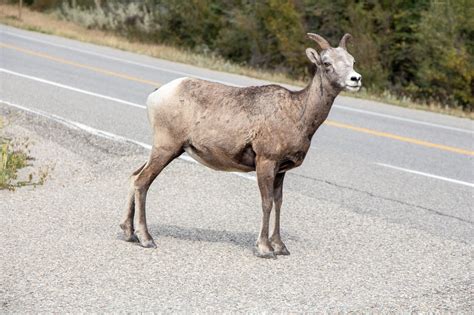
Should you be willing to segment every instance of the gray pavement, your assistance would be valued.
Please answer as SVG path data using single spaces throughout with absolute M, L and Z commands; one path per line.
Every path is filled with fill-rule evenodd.
M 103 154 L 113 144 L 109 141 L 96 147 L 96 138 L 83 134 L 61 140 L 64 129 L 48 132 L 49 126 L 37 131 L 48 140 L 44 145 L 75 153 L 73 163 L 84 176 L 70 177 L 75 168 L 57 168 L 57 186 L 53 186 L 54 180 L 25 197 L 17 194 L 1 196 L 7 201 L 7 211 L 23 209 L 24 213 L 11 221 L 7 229 L 16 230 L 34 209 L 34 220 L 45 220 L 45 226 L 50 215 L 47 209 L 59 207 L 58 218 L 66 227 L 50 226 L 56 236 L 69 227 L 81 235 L 88 229 L 90 235 L 82 241 L 73 233 L 65 238 L 57 258 L 68 251 L 66 242 L 90 259 L 84 270 L 102 270 L 111 283 L 119 283 L 118 288 L 129 280 L 137 291 L 118 294 L 114 288 L 99 288 L 117 296 L 117 302 L 108 310 L 126 310 L 126 304 L 137 310 L 151 310 L 166 306 L 164 298 L 158 298 L 160 292 L 169 292 L 170 310 L 314 310 L 324 306 L 340 310 L 391 309 L 466 309 L 470 274 L 469 257 L 472 253 L 473 231 L 473 156 L 438 148 L 445 145 L 470 152 L 474 150 L 472 121 L 438 114 L 412 110 L 354 98 L 339 97 L 329 117 L 330 121 L 371 131 L 365 132 L 324 124 L 317 133 L 303 166 L 289 173 L 285 186 L 282 224 L 292 255 L 274 262 L 256 262 L 250 253 L 260 218 L 258 191 L 252 181 L 229 174 L 210 171 L 200 166 L 179 161 L 173 164 L 163 184 L 155 184 L 149 194 L 149 221 L 158 240 L 159 251 L 153 253 L 119 242 L 114 238 L 126 187 L 126 175 L 146 157 L 132 154 L 128 145 L 119 156 Z M 0 100 L 57 116 L 136 141 L 150 143 L 150 135 L 145 110 L 98 96 L 107 96 L 141 106 L 155 86 L 185 75 L 196 76 L 238 85 L 264 84 L 258 80 L 222 73 L 46 35 L 0 26 Z M 164 274 L 158 268 L 161 262 L 180 261 L 166 269 L 183 282 L 190 273 L 194 282 L 184 283 L 182 292 L 174 292 L 179 283 L 165 277 L 170 286 L 161 287 L 151 280 L 140 284 L 121 274 L 115 278 L 97 266 L 115 258 L 127 260 L 133 267 L 129 277 L 148 280 L 142 273 L 158 281 Z M 72 303 L 70 310 L 109 304 L 107 298 L 100 303 L 90 297 Z M 428 147 L 373 134 L 377 132 L 434 143 L 437 147 Z M 208 288 L 208 292 L 193 291 L 193 283 L 199 283 L 200 276 L 203 284 L 223 284 L 216 290 Z M 93 146 L 85 144 L 72 149 L 68 143 L 78 138 L 93 139 Z M 63 296 L 63 300 L 73 301 L 58 283 L 57 293 L 45 294 L 44 298 Z M 29 234 L 38 232 L 19 229 L 37 241 L 36 245 L 44 249 L 43 236 Z M 9 279 L 22 293 L 28 286 L 9 274 Z M 51 193 L 63 186 L 65 181 L 71 186 L 65 195 Z M 11 301 L 35 301 L 35 296 L 23 299 L 17 293 Z M 22 261 L 22 255 L 11 254 L 5 260 Z M 193 264 L 177 275 L 185 260 Z M 180 304 L 171 298 L 197 299 Z M 240 295 L 231 290 L 232 285 L 243 287 Z M 232 266 L 229 274 L 215 266 Z M 269 279 L 270 274 L 282 280 L 281 284 Z M 210 274 L 199 273 L 200 266 L 206 267 Z M 129 304 L 124 303 L 126 294 L 132 294 Z M 16 233 L 18 244 L 27 241 Z M 107 74 L 103 71 L 123 74 L 128 77 Z M 7 242 L 12 246 L 16 238 L 10 237 Z M 227 289 L 221 289 L 226 280 L 230 283 Z M 89 92 L 66 89 L 64 85 Z M 50 277 L 62 277 L 53 270 Z M 103 254 L 94 261 L 90 256 Z
M 117 224 L 123 208 L 129 170 L 147 158 L 147 151 L 138 146 L 111 141 L 68 128 L 46 119 L 17 111 L 0 104 L 1 115 L 13 114 L 16 118 L 7 131 L 19 137 L 30 137 L 35 143 L 32 149 L 34 168 L 54 164 L 54 169 L 45 185 L 34 188 L 24 188 L 15 192 L 0 191 L 2 203 L 2 228 L 0 232 L 4 254 L 0 257 L 0 311 L 16 313 L 37 312 L 128 312 L 132 311 L 191 312 L 281 312 L 352 311 L 361 312 L 418 311 L 449 311 L 469 313 L 472 309 L 472 246 L 431 234 L 417 228 L 395 223 L 378 216 L 354 212 L 351 202 L 346 204 L 295 190 L 291 184 L 285 195 L 286 209 L 283 213 L 284 237 L 292 254 L 275 260 L 266 260 L 253 257 L 252 250 L 260 220 L 259 197 L 255 182 L 227 173 L 220 173 L 177 159 L 160 176 L 149 192 L 148 217 L 152 234 L 158 245 L 157 250 L 146 250 L 134 244 L 124 242 Z M 326 191 L 327 183 L 315 181 L 312 186 L 315 191 Z

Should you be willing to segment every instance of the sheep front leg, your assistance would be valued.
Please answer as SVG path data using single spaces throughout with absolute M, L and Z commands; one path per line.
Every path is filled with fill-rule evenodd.
M 262 203 L 262 219 L 260 231 L 256 246 L 256 256 L 263 258 L 276 258 L 273 248 L 269 240 L 269 222 L 271 210 L 272 210 L 274 193 L 274 186 L 276 163 L 270 160 L 259 158 L 257 158 L 256 168 L 258 185 L 260 190 Z
M 282 199 L 283 181 L 286 173 L 280 173 L 276 175 L 274 186 L 274 202 L 275 206 L 274 213 L 274 226 L 272 234 L 270 241 L 274 249 L 276 255 L 289 255 L 290 253 L 281 239 L 280 232 L 280 212 L 282 203 Z

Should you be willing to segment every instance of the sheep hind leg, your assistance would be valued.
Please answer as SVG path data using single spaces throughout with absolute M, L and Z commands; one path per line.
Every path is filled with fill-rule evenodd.
M 145 206 L 147 193 L 151 184 L 159 174 L 169 163 L 183 152 L 182 145 L 177 146 L 153 146 L 149 161 L 136 177 L 133 182 L 134 187 L 135 205 L 137 213 L 137 227 L 135 233 L 141 246 L 147 248 L 156 248 L 156 245 L 153 239 L 149 233 L 146 221 L 146 215 Z
M 146 163 L 144 163 L 136 170 L 132 174 L 130 180 L 130 186 L 127 199 L 126 210 L 122 222 L 120 226 L 124 233 L 125 237 L 125 241 L 132 242 L 138 242 L 138 239 L 134 233 L 134 225 L 135 203 L 135 195 L 134 182 L 136 177 L 141 171 L 145 167 Z

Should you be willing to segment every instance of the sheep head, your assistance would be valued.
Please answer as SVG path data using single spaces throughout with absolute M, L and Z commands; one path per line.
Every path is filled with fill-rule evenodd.
M 319 54 L 315 49 L 309 48 L 306 49 L 306 53 L 311 62 L 321 69 L 323 75 L 325 75 L 329 82 L 338 88 L 350 91 L 358 91 L 361 86 L 361 75 L 354 70 L 354 65 L 355 61 L 352 55 L 347 50 L 347 42 L 352 36 L 347 33 L 340 40 L 338 47 L 332 47 L 326 39 L 320 35 L 312 33 L 308 33 L 308 37 L 316 42 L 322 50 Z

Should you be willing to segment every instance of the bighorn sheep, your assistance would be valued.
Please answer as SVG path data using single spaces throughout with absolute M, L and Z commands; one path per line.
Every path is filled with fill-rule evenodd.
M 346 34 L 340 39 L 339 47 L 334 48 L 320 35 L 307 33 L 321 47 L 321 54 L 311 48 L 306 49 L 307 58 L 317 67 L 316 73 L 307 87 L 299 91 L 292 91 L 276 85 L 239 88 L 193 78 L 181 78 L 164 85 L 150 95 L 147 100 L 148 115 L 153 131 L 153 144 L 149 160 L 132 174 L 125 217 L 120 225 L 127 241 L 139 241 L 142 247 L 157 248 L 148 231 L 145 212 L 145 202 L 148 188 L 157 176 L 171 161 L 185 152 L 199 162 L 216 170 L 245 172 L 256 171 L 257 179 L 262 201 L 263 218 L 256 246 L 256 256 L 269 258 L 290 254 L 280 237 L 280 210 L 282 203 L 282 187 L 286 171 L 301 165 L 310 146 L 312 136 L 327 117 L 335 98 L 343 89 L 357 91 L 361 86 L 361 75 L 353 70 L 354 58 L 346 51 L 346 43 L 350 36 Z M 275 205 L 273 233 L 269 239 L 269 220 L 273 204 Z M 135 207 L 137 211 L 137 227 L 134 231 Z

